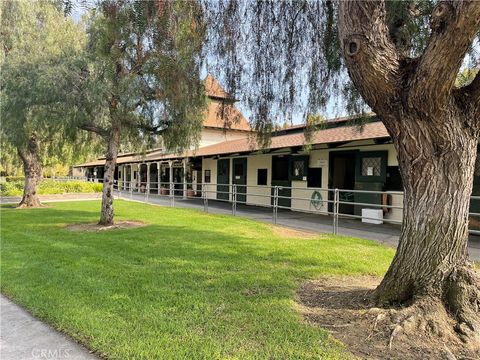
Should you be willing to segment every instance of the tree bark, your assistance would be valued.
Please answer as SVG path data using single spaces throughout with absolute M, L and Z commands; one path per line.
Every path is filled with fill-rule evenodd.
M 17 148 L 17 151 L 22 161 L 25 179 L 22 199 L 18 206 L 20 208 L 25 208 L 40 207 L 41 203 L 37 193 L 37 187 L 41 179 L 42 173 L 42 169 L 38 154 L 39 150 L 37 140 L 35 135 L 31 135 L 25 148 Z
M 424 295 L 443 297 L 451 274 L 458 269 L 468 266 L 468 212 L 473 183 L 474 166 L 476 157 L 478 136 L 464 127 L 462 119 L 460 115 L 456 118 L 437 119 L 436 125 L 429 121 L 411 118 L 394 139 L 401 173 L 404 183 L 404 198 L 403 227 L 397 252 L 389 269 L 377 291 L 379 299 L 383 302 L 405 302 Z
M 432 13 L 432 33 L 428 44 L 420 58 L 412 59 L 402 55 L 389 37 L 384 1 L 340 1 L 339 6 L 339 33 L 346 63 L 352 80 L 365 100 L 382 120 L 391 136 L 397 152 L 400 172 L 404 183 L 404 200 L 403 223 L 398 249 L 389 269 L 374 295 L 380 303 L 419 303 L 426 299 L 435 299 L 443 304 L 457 320 L 463 334 L 473 339 L 474 346 L 480 347 L 480 300 L 479 281 L 468 260 L 468 214 L 480 128 L 476 103 L 479 95 L 477 80 L 468 88 L 457 90 L 453 88 L 454 81 L 466 52 L 480 28 L 480 3 L 474 1 L 440 2 Z
M 102 196 L 102 203 L 100 219 L 98 225 L 109 226 L 114 225 L 114 208 L 113 204 L 114 198 L 114 175 L 117 159 L 120 136 L 120 129 L 118 125 L 113 125 L 111 131 L 111 133 L 108 139 L 108 147 L 106 155 L 105 169 L 104 174 Z

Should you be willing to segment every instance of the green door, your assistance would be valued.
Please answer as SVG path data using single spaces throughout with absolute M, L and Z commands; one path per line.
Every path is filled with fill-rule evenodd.
M 360 152 L 357 154 L 355 184 L 355 190 L 366 191 L 383 191 L 386 179 L 388 156 L 388 151 L 370 151 L 368 152 Z M 354 193 L 354 203 L 373 204 L 380 205 L 382 200 L 381 194 L 375 193 L 367 193 L 358 192 Z M 362 215 L 362 209 L 370 207 L 367 205 L 355 205 L 355 215 Z M 378 206 L 372 206 L 373 209 L 382 209 Z
M 230 185 L 229 178 L 229 170 L 230 159 L 219 159 L 217 162 L 217 200 L 229 200 L 229 183 Z
M 278 202 L 278 206 L 285 208 L 291 208 L 291 175 L 290 177 L 291 169 L 291 161 L 290 156 L 286 155 L 282 156 L 272 156 L 272 188 L 271 192 L 272 198 L 271 202 L 273 206 L 274 185 L 279 187 L 278 196 L 279 194 Z
M 233 174 L 233 184 L 236 184 L 236 191 L 237 195 L 236 197 L 236 201 L 246 203 L 246 197 L 247 187 L 246 189 L 247 181 L 247 158 L 236 158 L 232 160 Z

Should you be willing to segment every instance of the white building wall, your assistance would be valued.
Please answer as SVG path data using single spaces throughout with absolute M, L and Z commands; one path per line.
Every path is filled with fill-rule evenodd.
M 72 167 L 72 176 L 75 177 L 84 177 L 86 172 L 86 168 L 80 167 Z
M 292 210 L 313 212 L 324 214 L 328 212 L 328 200 L 329 154 L 329 152 L 350 150 L 369 151 L 388 151 L 388 166 L 398 166 L 395 148 L 392 144 L 374 144 L 370 141 L 366 141 L 358 146 L 344 146 L 332 149 L 327 148 L 312 150 L 309 155 L 309 168 L 322 168 L 322 184 L 321 188 L 307 188 L 307 181 L 292 181 L 292 200 L 291 204 Z M 268 154 L 260 154 L 248 156 L 247 163 L 247 204 L 263 206 L 270 206 L 271 202 L 270 196 L 271 192 L 272 170 L 272 155 Z M 206 188 L 210 191 L 216 191 L 217 169 L 217 160 L 213 159 L 202 159 L 202 179 L 204 180 L 205 169 L 211 170 L 211 184 L 206 184 Z M 258 169 L 267 169 L 267 185 L 263 186 L 257 186 L 257 173 Z M 391 209 L 391 211 L 385 215 L 385 219 L 400 221 L 402 220 L 402 209 Z M 403 200 L 403 195 L 392 194 L 392 205 L 397 206 L 402 206 Z M 317 208 L 311 203 L 312 196 L 317 190 L 320 194 L 322 200 Z M 215 199 L 217 194 L 210 192 L 207 195 L 209 199 Z M 231 183 L 233 167 L 230 158 L 230 183 Z
M 291 202 L 292 209 L 303 211 L 315 212 L 324 214 L 328 212 L 328 191 L 326 190 L 328 186 L 328 160 L 329 156 L 328 150 L 324 149 L 312 150 L 309 155 L 309 168 L 322 168 L 322 173 L 321 188 L 307 188 L 308 182 L 297 180 L 292 182 L 292 204 Z M 316 208 L 311 200 L 315 192 L 319 192 L 322 200 Z
M 352 146 L 339 147 L 334 149 L 328 149 L 312 150 L 310 154 L 309 166 L 315 168 L 322 167 L 322 188 L 325 189 L 328 187 L 329 166 L 329 152 L 351 150 L 359 150 L 360 152 L 373 151 L 388 151 L 387 166 L 398 166 L 398 162 L 395 148 L 393 144 L 375 144 L 368 139 L 367 141 L 359 142 Z M 316 189 L 307 188 L 307 181 L 292 181 L 292 198 L 306 198 L 310 199 L 315 190 L 320 192 L 323 200 L 323 204 L 318 210 L 313 207 L 310 200 L 306 200 L 292 199 L 292 208 L 305 211 L 312 211 L 322 213 L 326 213 L 328 208 L 328 203 L 324 200 L 328 200 L 328 191 Z M 398 221 L 402 220 L 402 209 L 392 209 L 383 217 L 388 220 Z M 403 206 L 403 195 L 395 194 L 391 194 L 392 202 L 392 206 Z
M 202 182 L 205 184 L 204 188 L 207 193 L 206 195 L 208 199 L 216 199 L 216 194 L 212 191 L 216 191 L 217 173 L 217 160 L 210 158 L 203 158 L 202 161 Z M 205 183 L 205 170 L 210 170 L 211 177 L 210 178 L 210 183 Z
M 264 206 L 270 206 L 271 202 L 271 191 L 272 167 L 272 155 L 257 155 L 249 156 L 247 160 L 247 186 L 248 192 L 246 202 L 248 204 Z M 267 169 L 267 185 L 257 185 L 257 181 L 258 169 Z

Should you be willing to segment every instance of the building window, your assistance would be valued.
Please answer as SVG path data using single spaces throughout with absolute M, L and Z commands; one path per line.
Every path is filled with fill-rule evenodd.
M 322 186 L 322 168 L 308 168 L 307 185 L 307 187 L 317 188 L 321 188 Z
M 268 175 L 267 169 L 257 169 L 257 185 L 267 185 L 267 173 Z
M 210 183 L 211 181 L 211 170 L 205 170 L 204 173 L 204 182 L 206 183 Z
M 361 175 L 364 176 L 381 176 L 381 167 L 382 161 L 381 157 L 365 157 L 363 158 L 362 159 L 362 166 Z
M 298 157 L 300 158 L 293 158 L 292 161 L 292 179 L 295 180 L 303 180 L 303 181 L 307 180 L 307 174 L 308 158 L 302 157 Z

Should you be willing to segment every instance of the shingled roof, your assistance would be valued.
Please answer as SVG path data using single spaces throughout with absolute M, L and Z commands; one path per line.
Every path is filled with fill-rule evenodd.
M 208 74 L 205 79 L 205 91 L 207 96 L 213 98 L 223 99 L 226 100 L 235 101 L 234 97 L 230 94 L 226 92 L 222 86 L 220 84 L 212 75 Z
M 216 128 L 221 128 L 227 130 L 252 131 L 250 126 L 247 120 L 239 110 L 232 104 L 227 103 L 227 104 L 217 101 L 213 100 L 209 102 L 203 122 L 203 127 Z
M 254 138 L 247 138 L 245 139 L 233 140 L 207 146 L 200 148 L 195 151 L 190 150 L 180 154 L 166 154 L 159 151 L 153 152 L 145 156 L 141 155 L 131 155 L 118 158 L 117 164 L 122 164 L 131 162 L 154 161 L 173 159 L 185 157 L 198 157 L 252 152 L 260 149 Z M 389 135 L 382 122 L 373 122 L 364 125 L 360 130 L 357 126 L 344 126 L 321 130 L 313 134 L 311 142 L 312 145 L 327 144 L 383 138 L 388 138 Z M 305 145 L 305 137 L 303 133 L 297 133 L 272 137 L 270 149 L 277 149 L 301 146 Z M 103 165 L 106 160 L 97 160 L 95 161 L 75 166 L 77 167 L 86 166 L 94 166 Z
M 360 129 L 356 126 L 345 126 L 321 130 L 314 133 L 311 140 L 312 145 L 335 143 L 390 137 L 382 122 L 367 123 Z M 246 138 L 248 139 L 242 139 L 223 142 L 200 148 L 195 152 L 195 156 L 209 156 L 217 154 L 226 154 L 255 151 L 260 149 L 255 140 Z M 272 137 L 269 149 L 277 149 L 281 148 L 303 146 L 305 143 L 305 137 L 304 133 L 295 133 L 286 135 Z

